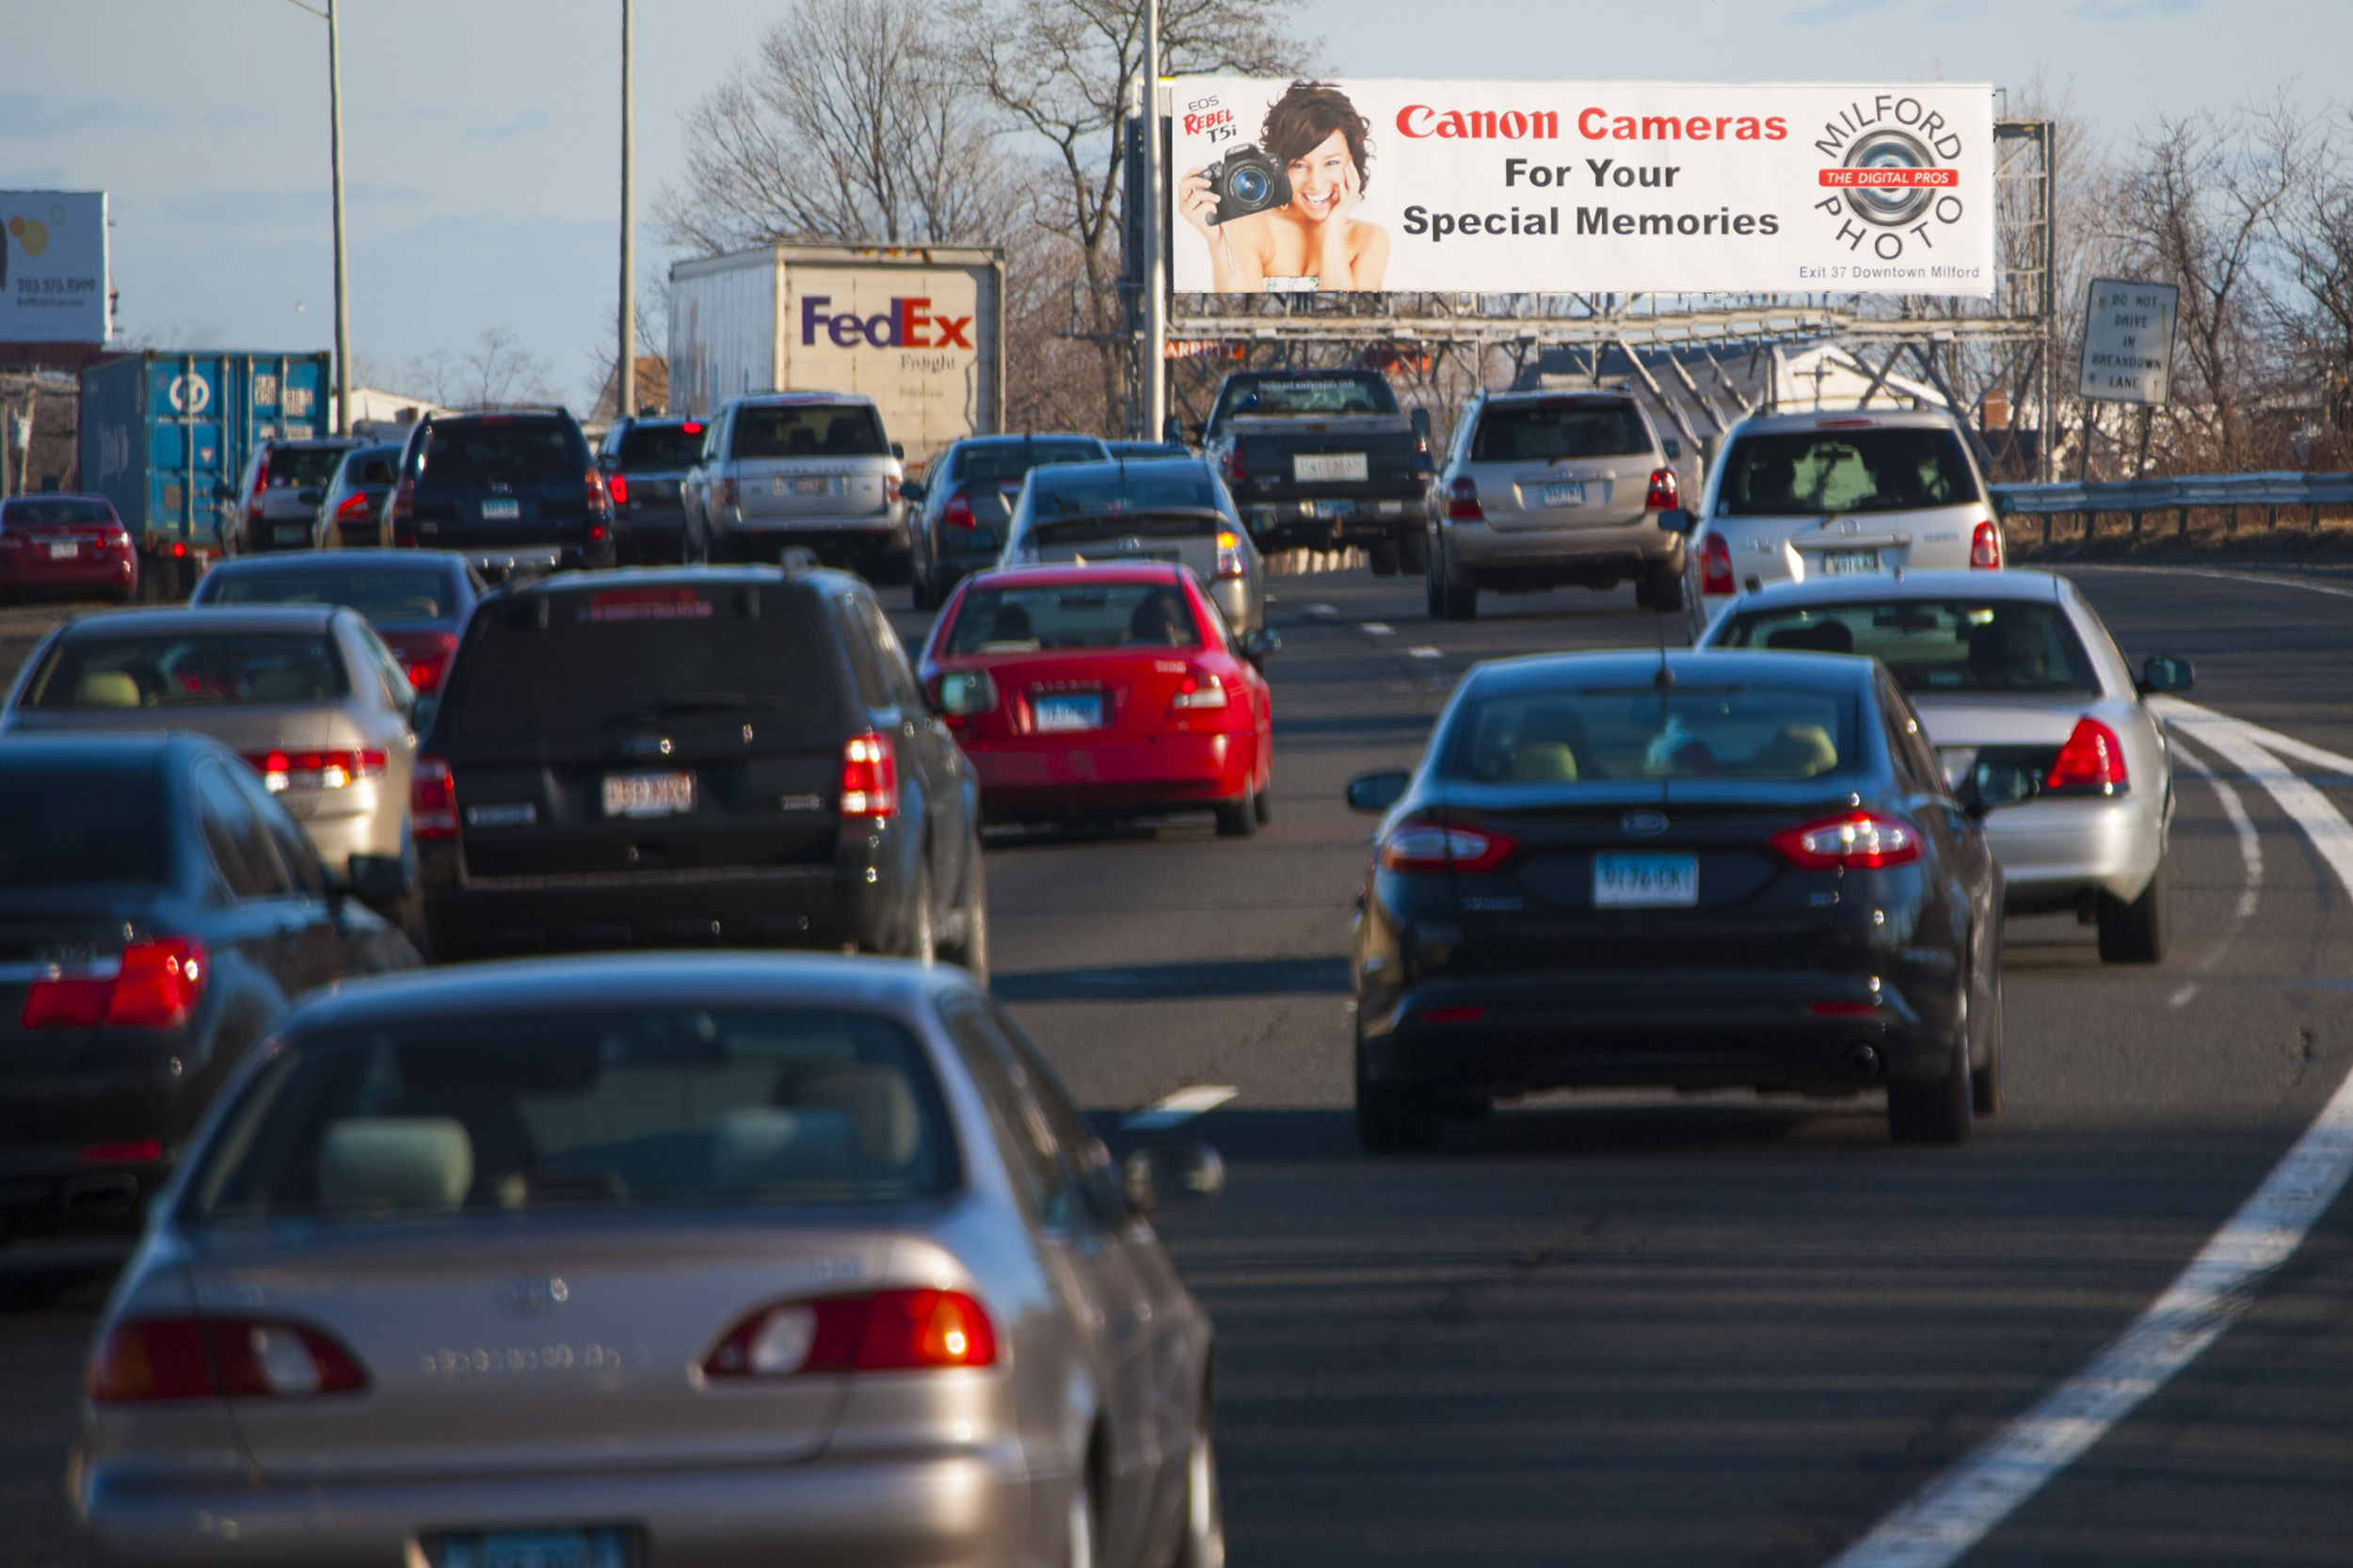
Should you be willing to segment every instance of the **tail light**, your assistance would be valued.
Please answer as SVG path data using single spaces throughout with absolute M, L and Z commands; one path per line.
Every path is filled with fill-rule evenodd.
M 1867 870 L 1908 864 L 1919 859 L 1920 849 L 1917 832 L 1905 823 L 1863 810 L 1795 827 L 1772 836 L 1769 842 L 1790 864 L 1806 870 Z
M 843 749 L 840 814 L 845 818 L 886 819 L 895 816 L 898 807 L 895 753 L 889 738 L 871 730 L 849 740 Z
M 388 755 L 379 749 L 291 752 L 278 750 L 247 756 L 247 760 L 262 776 L 266 789 L 275 793 L 290 788 L 313 789 L 341 789 L 360 779 L 383 776 Z
M 1217 554 L 1213 576 L 1217 579 L 1240 579 L 1245 576 L 1245 559 L 1240 536 L 1230 531 L 1221 531 L 1216 536 Z
M 884 483 L 884 495 L 886 505 L 898 504 L 902 496 L 902 481 L 899 477 L 886 476 Z
M 337 506 L 334 517 L 338 523 L 367 520 L 369 515 L 370 502 L 365 492 L 355 492 Z
M 1426 476 L 1432 472 L 1433 466 L 1426 439 L 1417 435 L 1410 468 L 1417 476 Z
M 403 655 L 404 669 L 413 690 L 421 695 L 439 691 L 458 640 L 454 633 L 432 633 L 429 645 Z
M 701 435 L 706 427 L 702 422 L 690 420 L 683 422 L 681 428 L 683 434 L 690 436 Z
M 625 474 L 616 472 L 608 476 L 605 482 L 605 488 L 612 506 L 618 507 L 628 504 L 628 482 Z
M 1171 704 L 1172 712 L 1221 710 L 1228 706 L 1228 698 L 1221 679 L 1211 672 L 1193 667 L 1182 677 Z
M 395 488 L 390 504 L 389 514 L 394 545 L 413 548 L 416 542 L 414 512 L 415 484 L 413 479 L 404 476 Z
M 1248 479 L 1248 472 L 1245 455 L 1241 444 L 1238 441 L 1224 454 L 1222 460 L 1223 476 L 1229 487 L 1239 486 Z
M 951 495 L 943 509 L 942 521 L 945 526 L 969 530 L 977 525 L 965 490 L 960 489 Z
M 1460 476 L 1450 484 L 1447 515 L 1450 520 L 1479 520 L 1483 519 L 1483 510 L 1479 499 L 1476 482 L 1468 476 Z
M 1998 569 L 2002 568 L 2001 537 L 1997 524 L 1992 519 L 1978 520 L 1974 529 L 1969 565 L 1972 569 Z
M 1735 591 L 1733 568 L 1728 543 L 1722 536 L 1711 532 L 1704 541 L 1701 552 L 1701 587 L 1704 595 L 1728 595 Z
M 255 482 L 248 500 L 248 517 L 250 521 L 261 521 L 264 516 L 264 495 L 268 484 L 268 460 L 265 456 L 257 467 Z
M 2129 783 L 2126 764 L 2117 734 L 2102 722 L 2088 716 L 2080 718 L 2045 776 L 2044 791 L 2051 792 L 2114 794 L 2124 792 Z
M 184 1023 L 201 998 L 208 958 L 201 944 L 190 938 L 162 937 L 129 944 L 123 951 L 118 971 L 111 977 L 55 977 L 35 980 L 27 990 L 20 1020 L 24 1029 L 49 1027 L 87 1028 L 95 1027 L 176 1028 Z
M 369 1382 L 351 1353 L 323 1332 L 302 1325 L 269 1320 L 170 1318 L 124 1321 L 110 1331 L 89 1367 L 87 1391 L 94 1402 L 146 1402 L 197 1399 L 296 1397 L 360 1392 Z
M 1449 872 L 1482 872 L 1498 867 L 1517 848 L 1515 841 L 1500 834 L 1430 821 L 1402 823 L 1380 841 L 1376 860 L 1384 871 L 1417 873 Z
M 1662 467 L 1651 472 L 1645 504 L 1648 510 L 1671 510 L 1679 507 L 1679 484 L 1673 468 Z
M 588 516 L 593 520 L 601 520 L 610 517 L 612 503 L 605 476 L 597 469 L 591 468 L 584 471 L 584 497 Z M 592 528 L 592 536 L 601 537 L 600 532 Z
M 706 1377 L 728 1378 L 984 1367 L 996 1363 L 994 1325 L 978 1301 L 959 1291 L 920 1288 L 888 1290 L 776 1305 L 755 1313 L 733 1329 L 702 1363 Z
M 716 481 L 715 488 L 714 504 L 723 511 L 735 511 L 738 506 L 738 482 L 732 478 L 723 478 Z
M 424 756 L 418 758 L 412 772 L 410 818 L 412 836 L 420 840 L 451 838 L 458 832 L 454 778 L 446 762 L 438 757 Z

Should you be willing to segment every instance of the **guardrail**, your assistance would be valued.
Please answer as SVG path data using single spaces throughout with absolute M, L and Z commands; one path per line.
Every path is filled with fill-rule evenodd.
M 2308 525 L 2317 527 L 2322 506 L 2353 506 L 2353 472 L 2319 473 L 2274 472 L 2221 475 L 2203 475 L 2113 482 L 1993 485 L 1990 488 L 2015 514 L 2043 517 L 2045 543 L 2050 539 L 2052 519 L 2061 516 L 2080 516 L 2088 532 L 2099 514 L 2130 515 L 2133 534 L 2139 536 L 2148 514 L 2174 513 L 2176 536 L 2186 534 L 2188 514 L 2192 509 L 2219 509 L 2229 512 L 2229 532 L 2236 532 L 2242 507 L 2264 508 L 2265 527 L 2277 527 L 2282 509 L 2303 508 Z

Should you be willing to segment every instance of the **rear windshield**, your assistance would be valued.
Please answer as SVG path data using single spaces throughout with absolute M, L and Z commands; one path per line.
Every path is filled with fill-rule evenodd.
M 1116 512 L 1176 508 L 1217 509 L 1219 496 L 1206 465 L 1190 463 L 1165 470 L 1139 467 L 1125 472 L 1095 466 L 1082 472 L 1040 472 L 1031 482 L 1031 511 L 1035 518 L 1098 516 Z
M 1112 440 L 1104 442 L 1112 456 L 1129 460 L 1167 457 L 1181 458 L 1193 455 L 1181 443 L 1135 440 Z
M 959 448 L 955 457 L 952 477 L 960 482 L 981 482 L 1019 479 L 1037 466 L 1101 461 L 1104 449 L 1096 441 L 1060 441 L 1039 440 L 1020 443 L 994 443 Z
M 1395 414 L 1399 409 L 1387 383 L 1377 375 L 1368 375 L 1318 378 L 1273 377 L 1235 380 L 1225 389 L 1217 413 L 1217 418 L 1307 415 Z
M 151 635 L 78 634 L 60 642 L 31 683 L 24 704 L 35 709 L 141 709 L 321 703 L 340 698 L 350 691 L 343 663 L 328 634 L 269 632 Z
M 188 1193 L 193 1217 L 223 1222 L 322 1215 L 358 1221 L 452 1212 L 679 1205 L 831 1205 L 908 1201 L 952 1190 L 960 1174 L 936 1080 L 916 1038 L 896 1020 L 851 1011 L 685 1009 L 411 1022 L 296 1043 L 249 1087 L 209 1144 Z
M 1491 406 L 1481 414 L 1473 438 L 1471 458 L 1474 462 L 1535 461 L 1648 454 L 1653 450 L 1649 433 L 1634 406 L 1621 401 L 1561 399 Z
M 1552 783 L 1715 777 L 1785 781 L 1808 779 L 1846 769 L 1855 751 L 1855 702 L 1849 695 L 1802 689 L 1645 687 L 1632 690 L 1548 690 L 1502 693 L 1466 702 L 1451 728 L 1445 754 L 1449 776 L 1482 783 Z
M 1872 428 L 1752 435 L 1731 449 L 1718 495 L 1718 512 L 1738 517 L 1884 511 L 1977 503 L 1983 500 L 1959 438 L 1947 429 Z
M 0 504 L 0 527 L 38 527 L 114 522 L 118 520 L 110 504 L 103 500 L 77 498 L 14 499 Z
M 424 448 L 421 479 L 433 483 L 473 483 L 494 481 L 540 481 L 580 477 L 585 466 L 571 431 L 556 421 L 496 421 L 437 422 L 430 429 Z
M 1232 521 L 1217 512 L 1174 513 L 1121 513 L 1106 516 L 1038 520 L 1030 529 L 1028 542 L 1038 547 L 1062 546 L 1126 539 L 1131 537 L 1158 539 L 1209 537 L 1233 529 Z
M 1167 584 L 1135 583 L 977 589 L 967 594 L 947 642 L 948 653 L 964 654 L 1145 647 L 1200 647 L 1200 633 L 1183 592 Z
M 698 461 L 704 437 L 704 426 L 698 423 L 691 424 L 637 424 L 624 432 L 619 446 L 620 464 L 624 472 L 691 469 Z
M 365 450 L 352 454 L 343 472 L 344 483 L 356 486 L 386 486 L 393 483 L 393 471 L 402 450 L 394 445 Z
M 154 767 L 104 769 L 68 764 L 48 766 L 19 761 L 0 766 L 0 888 L 47 888 L 93 883 L 119 883 L 152 887 L 168 881 L 169 857 L 163 777 Z
M 348 606 L 373 622 L 392 623 L 443 619 L 453 613 L 455 582 L 448 569 L 403 565 L 370 570 L 323 565 L 296 569 L 282 568 L 247 571 L 216 569 L 205 579 L 202 602 L 210 604 L 322 604 Z
M 484 607 L 459 659 L 440 721 L 461 739 L 526 742 L 602 737 L 621 728 L 658 723 L 670 727 L 825 724 L 838 714 L 836 664 L 815 622 L 818 607 L 810 594 L 776 587 L 681 585 L 535 595 Z
M 747 406 L 738 409 L 734 421 L 731 456 L 737 458 L 818 457 L 869 457 L 888 456 L 880 421 L 871 408 L 861 405 Z
M 349 447 L 279 447 L 272 451 L 267 461 L 267 481 L 272 486 L 305 486 L 323 485 L 333 476 Z
M 1745 648 L 1795 648 L 1872 656 L 1886 664 L 1907 690 L 1915 693 L 2095 693 L 2100 689 L 2094 665 L 2071 622 L 2058 605 L 2050 602 L 1893 600 L 1740 613 L 1730 619 L 1720 646 Z

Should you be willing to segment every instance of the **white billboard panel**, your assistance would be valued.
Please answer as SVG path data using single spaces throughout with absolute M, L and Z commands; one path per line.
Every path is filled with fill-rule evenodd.
M 951 441 L 987 427 L 985 383 L 994 372 L 982 325 L 989 303 L 982 297 L 986 272 L 971 267 L 831 267 L 800 263 L 785 273 L 779 315 L 780 387 L 859 392 L 877 399 L 888 435 L 922 461 Z
M 0 343 L 61 343 L 104 344 L 109 336 L 106 198 L 104 192 L 0 191 Z
M 1362 291 L 1993 294 L 1995 252 L 1993 89 L 1983 85 L 1763 85 L 1365 80 L 1315 83 L 1192 76 L 1165 82 L 1173 141 L 1171 212 L 1176 291 L 1224 293 Z

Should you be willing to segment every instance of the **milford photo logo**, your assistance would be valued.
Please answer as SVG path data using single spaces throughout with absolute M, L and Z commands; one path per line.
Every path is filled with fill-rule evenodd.
M 1825 193 L 1814 205 L 1834 230 L 1833 240 L 1864 259 L 1881 264 L 1826 269 L 1849 279 L 1909 277 L 1942 280 L 1977 277 L 1978 266 L 1941 264 L 1935 258 L 1936 238 L 1961 221 L 1965 209 L 1958 191 L 1964 141 L 1957 127 L 1913 96 L 1885 93 L 1844 107 L 1812 145 L 1835 164 L 1818 169 L 1817 185 Z

